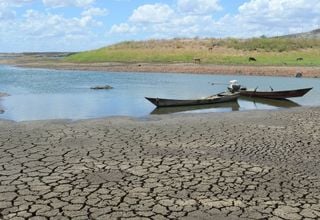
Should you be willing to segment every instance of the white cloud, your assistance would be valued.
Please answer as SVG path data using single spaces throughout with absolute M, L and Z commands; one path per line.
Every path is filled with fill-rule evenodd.
M 107 15 L 108 9 L 93 7 L 95 0 L 8 0 L 0 0 L 0 42 L 7 42 L 1 46 L 0 51 L 16 52 L 23 51 L 73 51 L 82 50 L 99 47 L 105 45 L 106 39 L 100 38 L 105 31 L 102 22 L 96 17 Z M 68 16 L 69 13 L 64 13 L 54 14 L 55 10 L 45 10 L 51 7 L 79 7 L 83 8 L 81 13 L 72 17 Z M 37 1 L 41 1 L 46 9 L 40 11 L 34 10 L 27 10 Z
M 16 14 L 14 11 L 10 10 L 6 10 L 2 11 L 0 8 L 0 21 L 7 20 L 11 20 L 15 18 Z
M 218 0 L 178 0 L 177 3 L 178 10 L 183 13 L 192 14 L 199 14 L 197 15 L 205 14 L 209 14 L 222 9 L 223 8 L 219 5 Z
M 191 37 L 200 36 L 204 37 L 209 36 L 215 31 L 212 27 L 213 27 L 214 23 L 211 16 L 200 16 L 190 15 L 188 16 L 178 17 L 174 19 L 169 22 L 158 24 L 153 25 L 148 27 L 150 31 L 152 38 L 163 38 L 184 37 Z M 206 24 L 205 26 L 202 24 Z
M 213 13 L 223 8 L 219 4 L 219 0 L 177 0 L 176 4 L 170 5 L 161 4 L 143 5 L 134 10 L 128 21 L 121 24 L 114 24 L 110 29 L 109 34 L 122 33 L 127 33 L 127 40 L 134 36 L 138 33 L 145 38 L 155 38 L 192 37 L 196 36 L 205 37 L 248 37 L 266 35 L 270 36 L 301 32 L 317 28 L 320 23 L 320 0 L 248 0 L 239 7 L 238 12 L 231 14 L 226 14 L 219 18 L 214 18 Z
M 53 8 L 60 7 L 66 7 L 70 6 L 81 7 L 87 7 L 91 5 L 96 1 L 94 0 L 43 0 L 43 3 L 48 7 L 55 7 Z
M 313 13 L 315 8 L 313 8 L 319 4 L 318 0 L 298 0 L 294 1 L 288 0 L 252 0 L 245 3 L 239 7 L 240 16 L 249 18 L 250 16 L 258 22 L 271 21 L 282 21 L 286 22 L 286 19 L 295 19 L 298 14 L 300 19 L 307 18 L 309 13 Z M 313 4 L 309 3 L 313 2 Z
M 102 24 L 91 16 L 85 15 L 77 17 L 68 18 L 60 14 L 60 15 L 32 10 L 27 10 L 21 18 L 10 22 L 0 22 L 0 42 L 6 42 L 6 44 L 1 46 L 1 51 L 17 51 L 15 52 L 24 51 L 72 51 L 83 50 L 98 47 L 105 45 L 105 39 L 101 39 L 101 34 L 96 33 L 96 28 Z
M 316 27 L 320 22 L 320 2 L 317 0 L 294 0 L 296 1 L 288 0 L 250 0 L 239 7 L 239 14 L 233 17 L 234 21 L 241 25 L 246 24 L 246 26 L 253 30 L 258 31 L 261 33 L 272 35 L 277 35 L 289 33 L 298 32 L 309 30 Z
M 34 1 L 36 0 L 0 0 L 0 5 L 3 4 L 5 4 L 9 6 L 21 6 L 22 4 L 29 3 Z
M 52 8 L 65 7 L 88 7 L 92 5 L 97 0 L 42 0 L 42 3 L 47 7 L 54 7 Z M 27 3 L 35 2 L 38 0 L 0 0 L 0 5 L 14 6 L 16 7 L 21 6 Z
M 160 4 L 156 3 L 158 4 L 149 4 L 143 5 L 134 10 L 133 13 L 129 19 L 130 22 L 143 23 L 160 23 L 168 21 L 173 15 L 174 13 L 173 9 L 169 6 L 165 4 Z
M 82 16 L 91 16 L 89 17 L 98 16 L 104 16 L 108 14 L 108 10 L 104 8 L 101 8 L 94 7 L 90 8 L 82 12 Z
M 136 33 L 137 29 L 137 27 L 135 26 L 130 26 L 129 24 L 125 23 L 120 23 L 122 24 L 114 25 L 112 26 L 109 32 L 111 34 L 132 34 Z
M 211 28 L 215 21 L 212 19 L 212 15 L 205 14 L 220 9 L 217 1 L 213 0 L 194 0 L 202 6 L 195 8 L 192 1 L 186 0 L 183 1 L 179 0 L 177 6 L 174 11 L 174 6 L 170 6 L 165 4 L 149 4 L 143 5 L 134 10 L 131 16 L 129 17 L 128 22 L 113 25 L 108 33 L 113 34 L 126 33 L 129 37 L 138 33 L 142 33 L 152 38 L 161 37 L 161 38 L 172 37 L 179 37 L 210 36 L 215 30 Z
M 9 20 L 14 19 L 16 14 L 14 10 L 10 9 L 6 4 L 0 3 L 0 21 Z
M 99 23 L 93 17 L 89 16 L 82 16 L 78 18 L 66 18 L 61 15 L 52 14 L 48 13 L 44 13 L 32 10 L 28 10 L 24 16 L 25 20 L 20 24 L 20 30 L 26 35 L 33 38 L 58 37 L 63 37 L 66 35 L 85 35 L 89 31 L 91 27 L 99 25 Z

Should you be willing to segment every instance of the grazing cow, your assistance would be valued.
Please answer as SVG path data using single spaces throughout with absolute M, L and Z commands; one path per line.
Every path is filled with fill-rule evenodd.
M 257 61 L 256 58 L 252 57 L 250 57 L 248 58 L 249 62 L 252 61 Z
M 301 78 L 303 75 L 303 73 L 301 72 L 297 72 L 295 76 L 297 78 Z
M 304 58 L 300 57 L 295 60 L 297 61 L 303 61 L 303 59 Z
M 212 46 L 213 48 L 219 46 L 219 43 L 213 43 Z
M 195 58 L 193 59 L 195 64 L 197 63 L 200 64 L 201 63 L 201 59 L 199 58 Z
M 209 47 L 208 50 L 208 51 L 212 51 L 213 49 L 213 47 Z

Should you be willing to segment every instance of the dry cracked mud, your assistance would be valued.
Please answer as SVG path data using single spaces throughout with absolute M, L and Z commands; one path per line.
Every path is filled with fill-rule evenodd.
M 255 111 L 232 113 L 215 113 L 192 115 L 151 116 L 144 119 L 116 118 L 76 121 L 54 121 L 20 122 L 0 121 L 0 219 L 24 220 L 23 219 L 178 219 L 186 220 L 195 219 L 320 219 L 320 108 L 297 108 L 292 110 L 270 111 Z

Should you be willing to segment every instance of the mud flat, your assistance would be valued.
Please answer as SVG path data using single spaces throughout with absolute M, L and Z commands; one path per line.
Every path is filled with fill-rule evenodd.
M 248 112 L 153 116 L 142 119 L 134 119 L 124 117 L 77 121 L 58 120 L 52 121 L 19 122 L 0 121 L 0 219 L 203 219 L 320 219 L 320 107 L 274 111 L 252 111 Z

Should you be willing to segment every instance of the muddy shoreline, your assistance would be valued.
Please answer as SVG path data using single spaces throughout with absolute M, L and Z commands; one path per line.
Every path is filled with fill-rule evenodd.
M 118 63 L 114 62 L 94 63 L 70 63 L 57 60 L 38 58 L 27 59 L 23 58 L 14 58 L 10 59 L 4 59 L 0 60 L 0 64 L 18 66 L 16 67 L 39 68 L 62 70 L 100 71 L 105 72 L 134 72 L 157 73 L 181 73 L 204 74 L 235 75 L 270 76 L 277 76 L 296 77 L 297 74 L 301 73 L 303 77 L 315 78 L 320 77 L 320 67 L 316 66 L 315 67 L 295 66 L 266 66 L 244 65 L 226 65 L 204 64 L 182 63 L 167 63 L 163 64 L 157 63 Z

